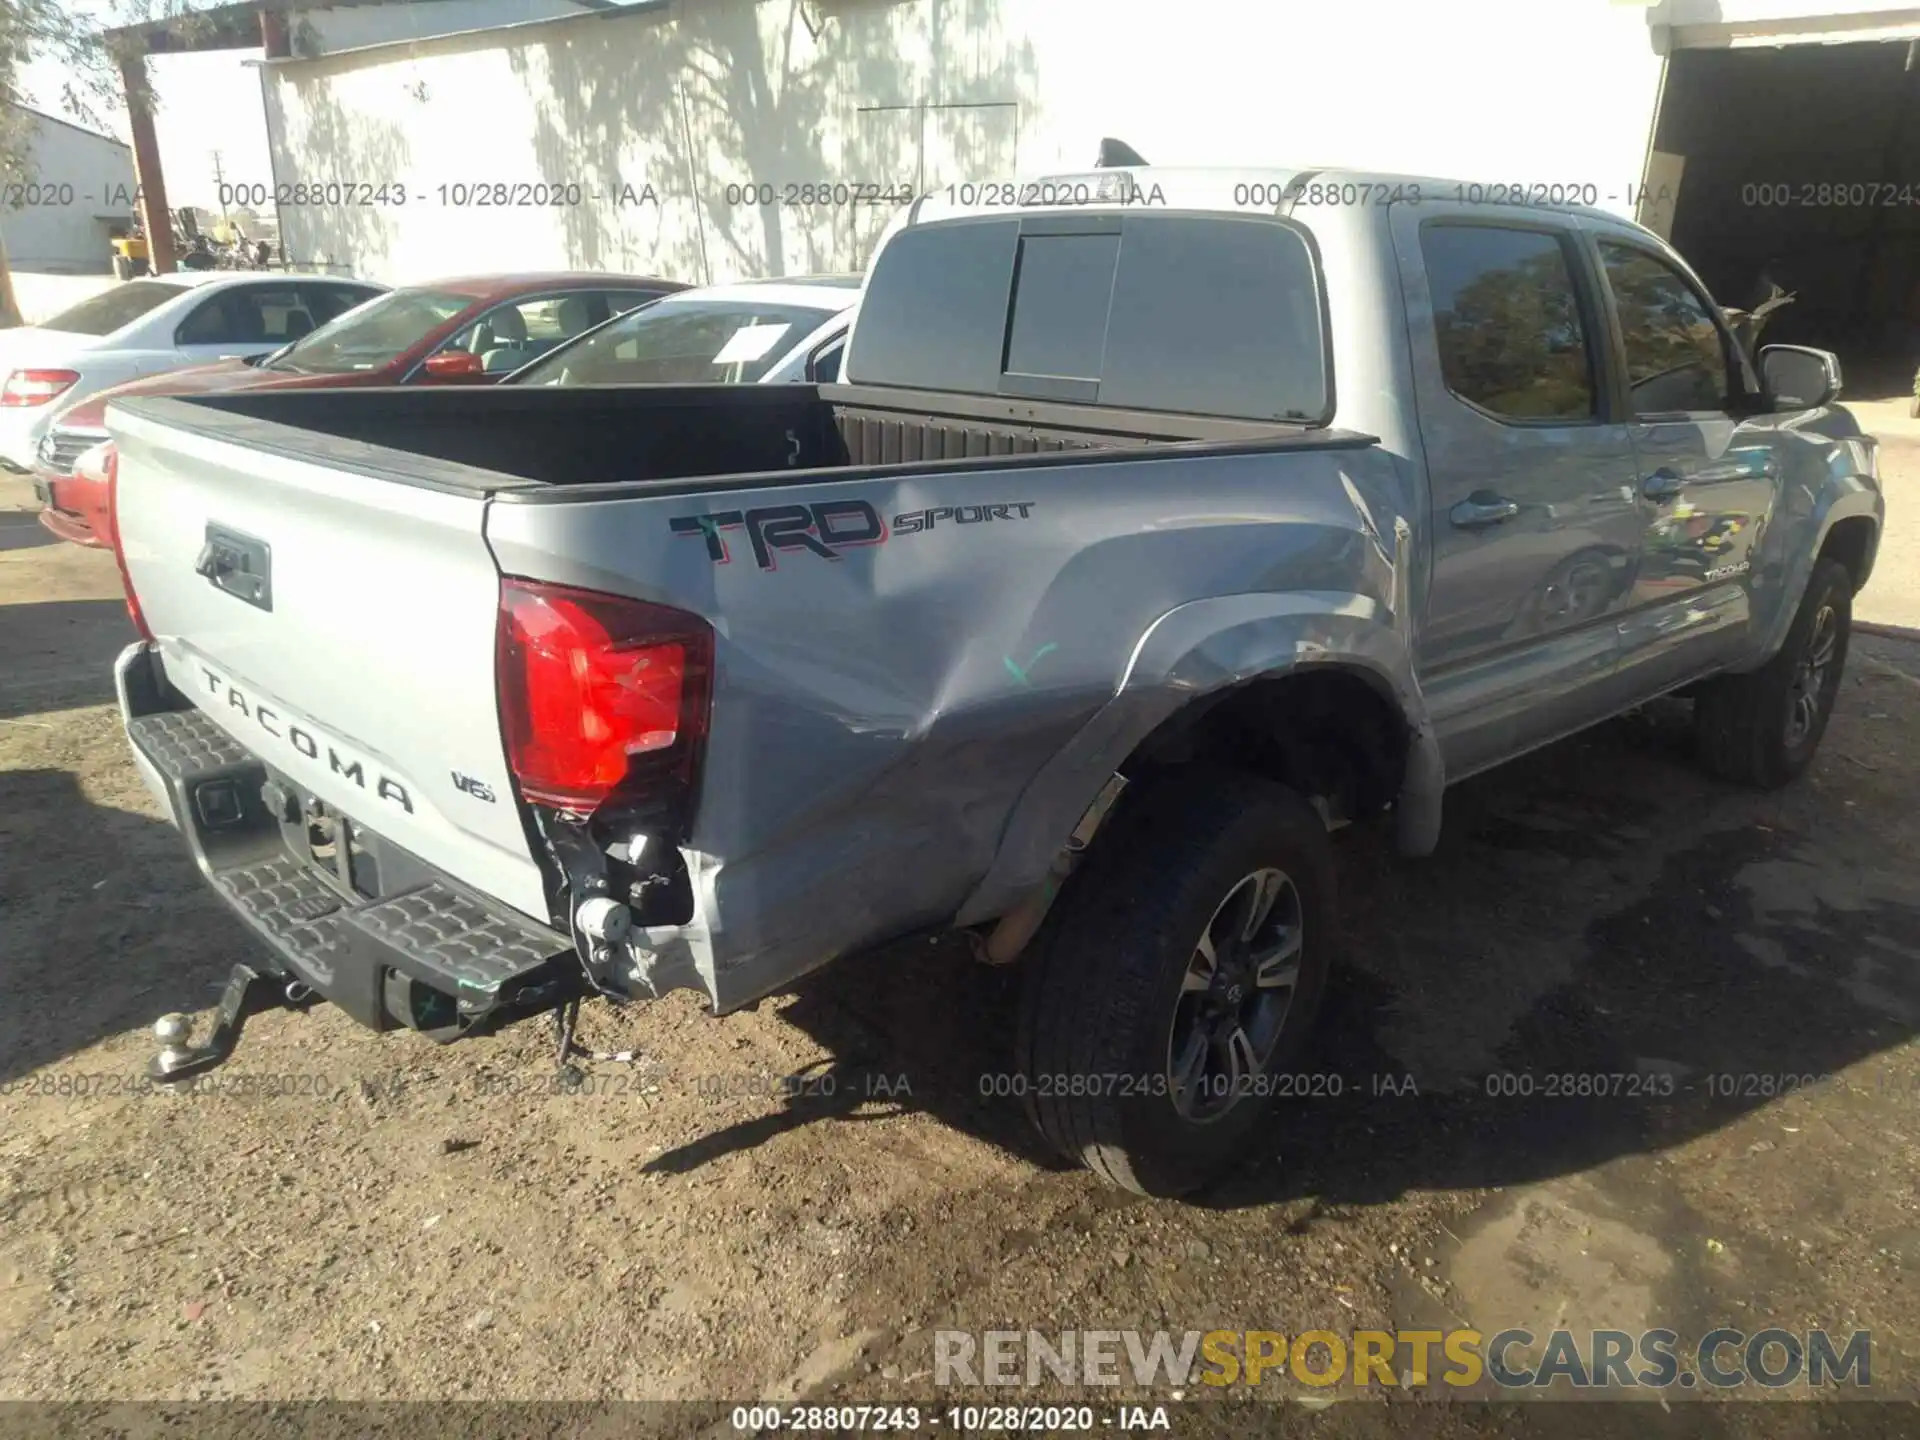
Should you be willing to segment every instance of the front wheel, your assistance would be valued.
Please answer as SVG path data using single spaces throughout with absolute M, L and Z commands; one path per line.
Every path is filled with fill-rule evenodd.
M 1146 783 L 1129 797 L 1057 904 L 1029 962 L 1020 1023 L 1020 1069 L 1030 1115 L 1053 1146 L 1117 1185 L 1147 1195 L 1179 1195 L 1202 1185 L 1239 1160 L 1313 1024 L 1335 948 L 1332 853 L 1324 823 L 1298 795 L 1251 775 L 1193 765 Z
M 1694 707 L 1695 748 L 1705 768 L 1722 778 L 1764 789 L 1778 788 L 1795 778 L 1813 758 L 1830 718 L 1842 679 L 1850 637 L 1852 578 L 1844 566 L 1831 559 L 1817 559 L 1800 606 L 1781 649 L 1767 665 L 1748 674 L 1719 677 L 1702 684 Z

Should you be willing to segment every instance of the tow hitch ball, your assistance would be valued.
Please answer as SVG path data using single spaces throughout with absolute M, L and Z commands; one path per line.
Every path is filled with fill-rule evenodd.
M 311 992 L 301 983 L 263 974 L 245 963 L 236 963 L 230 971 L 211 1033 L 205 1045 L 192 1046 L 193 1017 L 179 1013 L 164 1014 L 154 1025 L 154 1035 L 163 1047 L 149 1063 L 147 1074 L 154 1083 L 178 1082 L 206 1072 L 225 1061 L 234 1050 L 247 1017 L 281 1003 L 300 1004 Z

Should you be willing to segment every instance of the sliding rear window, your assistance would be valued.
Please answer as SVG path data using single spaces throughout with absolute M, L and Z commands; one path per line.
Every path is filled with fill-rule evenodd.
M 1305 230 L 1278 217 L 1135 211 L 962 218 L 903 229 L 889 242 L 874 266 L 847 363 L 847 379 L 857 383 L 1096 404 L 1109 407 L 1321 425 L 1332 419 L 1332 383 L 1317 254 Z

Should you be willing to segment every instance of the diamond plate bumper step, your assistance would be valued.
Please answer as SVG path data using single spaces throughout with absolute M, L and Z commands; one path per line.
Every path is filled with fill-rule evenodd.
M 260 792 L 270 781 L 283 791 L 294 788 L 197 709 L 139 716 L 127 722 L 128 739 L 164 778 L 174 818 L 213 889 L 265 945 L 270 955 L 259 967 L 275 985 L 308 987 L 373 1029 L 407 1026 L 442 1041 L 459 1037 L 483 1020 L 550 1008 L 573 994 L 582 975 L 569 938 L 475 892 L 381 839 L 401 883 L 373 900 L 350 890 L 308 856 L 291 854 L 280 819 Z M 229 1022 L 260 1006 L 250 991 L 244 1003 L 232 986 L 222 1013 Z

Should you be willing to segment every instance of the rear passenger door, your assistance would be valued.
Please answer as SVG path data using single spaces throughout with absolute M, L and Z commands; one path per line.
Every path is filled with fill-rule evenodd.
M 1631 440 L 1607 393 L 1604 332 L 1596 284 L 1575 221 L 1552 214 L 1424 204 L 1395 206 L 1395 241 L 1407 300 L 1417 409 L 1430 486 L 1431 574 L 1416 656 L 1451 778 L 1464 775 L 1574 729 L 1594 718 L 1616 663 L 1618 621 L 1629 603 L 1642 526 L 1634 492 L 1635 460 Z
M 1760 412 L 1753 383 L 1733 338 L 1701 287 L 1655 247 L 1631 233 L 1598 230 L 1593 237 L 1624 381 L 1623 405 L 1630 419 L 1644 531 L 1631 615 L 1622 626 L 1622 697 L 1628 704 L 1694 679 L 1740 652 L 1748 638 L 1751 559 L 1780 486 L 1782 431 L 1771 414 L 1761 425 L 1744 424 L 1742 417 Z

